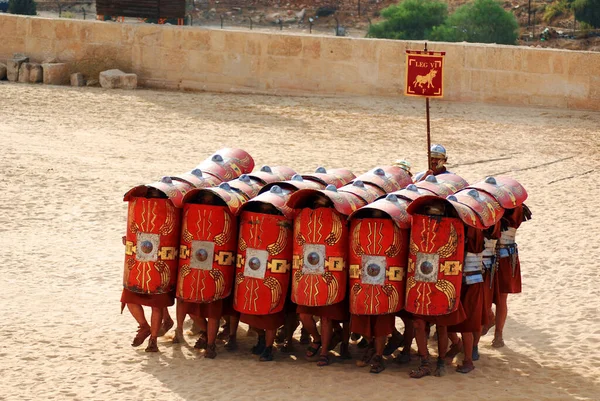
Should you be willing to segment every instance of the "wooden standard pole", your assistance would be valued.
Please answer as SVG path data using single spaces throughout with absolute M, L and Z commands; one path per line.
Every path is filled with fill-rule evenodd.
M 427 151 L 428 169 L 432 169 L 431 160 L 431 148 L 430 127 L 430 114 L 429 97 L 426 97 L 426 108 L 427 130 Z M 427 42 L 425 42 L 424 51 L 427 52 Z

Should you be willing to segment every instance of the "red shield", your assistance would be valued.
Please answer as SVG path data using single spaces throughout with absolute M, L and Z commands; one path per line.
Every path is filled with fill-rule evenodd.
M 409 226 L 402 229 L 389 218 L 358 218 L 351 221 L 349 245 L 349 265 L 350 310 L 352 314 L 369 315 L 377 315 L 394 313 L 402 309 L 404 305 L 405 276 L 406 272 L 409 241 Z M 380 200 L 368 208 L 374 208 L 376 203 L 391 203 L 386 200 Z
M 284 216 L 251 212 L 243 210 L 240 216 L 240 226 L 236 266 L 234 301 L 234 308 L 241 313 L 260 315 L 277 313 L 283 309 L 289 286 L 291 271 L 293 238 L 292 221 Z
M 248 153 L 241 149 L 224 148 L 217 151 L 217 152 L 197 166 L 202 172 L 215 177 L 219 179 L 219 181 L 227 181 L 239 177 L 240 175 L 250 173 L 254 167 L 254 160 Z
M 410 248 L 406 289 L 406 303 L 405 308 L 408 312 L 421 315 L 432 316 L 448 314 L 456 310 L 461 291 L 463 263 L 464 259 L 464 225 L 460 219 L 447 217 L 430 216 L 419 214 L 413 214 L 412 219 Z
M 445 197 L 453 193 L 453 189 L 449 186 L 445 185 L 440 181 L 438 181 L 437 176 L 430 175 L 424 180 L 416 183 L 415 186 L 420 189 L 429 191 L 433 193 L 438 196 Z
M 303 179 L 310 180 L 320 182 L 321 184 L 328 185 L 333 185 L 338 188 L 347 184 L 353 180 L 355 176 L 350 170 L 341 168 L 337 169 L 333 169 L 327 170 L 322 167 L 316 169 L 315 173 L 311 174 L 302 175 Z
M 521 184 L 512 178 L 500 176 L 501 177 L 488 177 L 483 181 L 475 184 L 470 187 L 486 192 L 494 197 L 503 208 L 508 209 L 512 209 L 523 203 L 527 198 L 527 192 Z
M 233 285 L 235 256 L 237 241 L 237 219 L 228 206 L 218 206 L 190 203 L 186 203 L 184 207 L 180 246 L 179 273 L 177 283 L 177 297 L 187 302 L 204 303 L 212 302 L 227 297 L 231 292 Z
M 366 183 L 372 184 L 378 187 L 386 193 L 388 193 L 402 189 L 412 183 L 412 180 L 409 174 L 402 168 L 395 166 L 388 166 L 384 167 L 378 167 L 357 177 L 354 181 L 362 181 Z
M 315 209 L 305 208 L 300 211 L 294 222 L 292 300 L 295 304 L 310 306 L 324 306 L 334 304 L 343 300 L 346 294 L 347 276 L 347 255 L 348 233 L 346 216 L 342 215 L 333 208 L 319 208 Z
M 474 189 L 464 189 L 448 197 L 449 200 L 455 200 L 467 206 L 475 212 L 479 217 L 484 227 L 489 227 L 497 223 L 501 218 L 504 213 L 504 209 L 500 206 L 492 196 L 482 191 Z
M 445 52 L 433 52 L 406 50 L 406 76 L 405 95 L 412 96 L 439 97 L 443 97 L 443 68 Z
M 180 231 L 181 209 L 176 208 L 169 199 L 159 198 L 129 197 L 125 197 L 129 201 L 127 222 L 126 245 L 126 251 L 123 282 L 125 288 L 135 293 L 150 294 L 158 294 L 169 293 L 174 287 L 176 281 L 178 248 Z
M 217 178 L 209 175 L 204 176 L 200 169 L 195 169 L 191 171 L 181 174 L 177 176 L 171 177 L 174 180 L 186 182 L 195 188 L 203 188 L 217 185 L 221 182 Z

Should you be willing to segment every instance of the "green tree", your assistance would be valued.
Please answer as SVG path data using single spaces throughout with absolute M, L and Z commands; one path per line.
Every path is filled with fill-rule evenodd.
M 584 22 L 590 25 L 595 28 L 600 28 L 600 0 L 575 0 L 572 5 L 572 9 L 574 10 L 575 14 L 575 18 L 579 21 Z
M 375 38 L 401 39 L 410 40 L 421 40 L 426 38 L 432 28 L 443 23 L 447 16 L 447 5 L 437 0 L 404 0 L 403 2 L 387 7 L 381 11 L 381 15 L 385 20 L 370 26 L 367 36 Z
M 9 0 L 8 12 L 13 14 L 30 15 L 36 15 L 36 2 L 33 0 Z
M 460 7 L 440 26 L 434 28 L 429 38 L 438 41 L 458 42 L 462 41 L 482 43 L 515 44 L 518 37 L 518 24 L 513 14 L 504 10 L 499 3 L 494 0 L 476 0 L 472 3 L 466 4 Z

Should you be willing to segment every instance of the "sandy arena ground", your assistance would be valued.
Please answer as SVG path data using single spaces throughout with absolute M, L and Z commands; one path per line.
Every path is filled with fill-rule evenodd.
M 256 400 L 311 399 L 496 400 L 600 400 L 599 220 L 600 113 L 508 107 L 432 101 L 433 140 L 447 146 L 451 169 L 473 183 L 491 174 L 507 173 L 525 184 L 534 218 L 518 231 L 525 293 L 509 297 L 509 317 L 505 332 L 506 348 L 490 348 L 491 335 L 483 337 L 476 371 L 463 377 L 451 368 L 445 378 L 408 379 L 409 368 L 389 363 L 386 371 L 376 377 L 348 362 L 320 368 L 304 360 L 299 344 L 294 358 L 278 352 L 274 363 L 259 363 L 248 351 L 256 338 L 245 336 L 245 325 L 240 327 L 241 350 L 229 354 L 219 346 L 217 360 L 207 360 L 192 348 L 195 338 L 186 335 L 187 344 L 172 346 L 169 335 L 159 339 L 160 354 L 149 354 L 129 346 L 137 328 L 130 314 L 119 315 L 126 206 L 121 197 L 130 187 L 189 170 L 214 151 L 225 146 L 242 147 L 253 155 L 257 164 L 287 165 L 306 173 L 318 166 L 352 168 L 357 174 L 400 157 L 411 161 L 416 172 L 425 166 L 424 101 L 402 98 L 294 98 L 201 93 L 195 94 L 143 90 L 127 91 L 0 83 L 0 136 L 2 144 L 0 198 L 1 319 L 0 332 L 0 399 L 5 400 Z M 361 355 L 355 346 L 351 349 L 355 357 Z

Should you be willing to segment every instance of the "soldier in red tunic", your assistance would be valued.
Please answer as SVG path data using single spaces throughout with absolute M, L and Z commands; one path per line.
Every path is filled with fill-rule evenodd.
M 350 290 L 351 332 L 359 334 L 370 341 L 370 345 L 361 361 L 357 361 L 357 366 L 371 365 L 370 373 L 381 373 L 384 369 L 383 354 L 387 336 L 393 333 L 395 326 L 395 316 L 404 306 L 404 293 L 409 241 L 410 217 L 406 211 L 407 201 L 391 193 L 385 198 L 360 208 L 350 216 L 350 250 L 349 261 L 350 265 L 349 278 Z
M 294 222 L 294 255 L 292 289 L 292 299 L 298 306 L 297 310 L 304 327 L 314 339 L 305 354 L 309 358 L 319 355 L 318 367 L 330 364 L 329 351 L 334 331 L 334 322 L 349 321 L 348 302 L 346 296 L 348 279 L 347 250 L 347 216 L 358 208 L 389 192 L 400 189 L 412 182 L 405 170 L 398 167 L 376 168 L 357 178 L 354 182 L 339 189 L 328 186 L 324 191 L 300 190 L 290 197 L 290 206 L 299 210 Z M 318 316 L 321 320 L 321 335 L 318 331 L 313 316 Z M 341 350 L 341 354 L 347 354 L 346 350 Z
M 484 229 L 496 225 L 500 220 L 504 211 L 492 196 L 476 189 L 465 189 L 447 197 L 456 210 L 465 215 L 475 214 L 474 219 L 462 219 L 465 223 L 465 256 L 463 268 L 463 280 L 460 301 L 465 311 L 466 319 L 459 324 L 448 328 L 450 333 L 461 333 L 463 350 L 465 356 L 462 365 L 456 369 L 461 373 L 467 373 L 474 369 L 473 361 L 474 357 L 475 339 L 479 337 L 482 325 L 486 324 L 489 318 L 485 305 L 485 286 L 483 276 L 483 259 L 485 247 Z M 452 359 L 455 355 L 457 347 L 454 345 L 445 357 Z
M 498 268 L 491 270 L 490 279 L 494 288 L 494 303 L 496 304 L 495 333 L 492 346 L 498 348 L 504 346 L 503 331 L 507 315 L 507 298 L 509 293 L 521 293 L 521 282 L 520 265 L 517 245 L 515 241 L 516 232 L 522 222 L 531 219 L 531 213 L 528 207 L 523 203 L 527 198 L 527 192 L 519 182 L 509 177 L 488 177 L 483 181 L 471 186 L 490 195 L 491 194 L 505 211 L 501 221 L 501 228 L 500 237 L 496 244 L 495 262 L 493 266 Z M 486 333 L 493 323 L 485 326 L 483 332 Z

